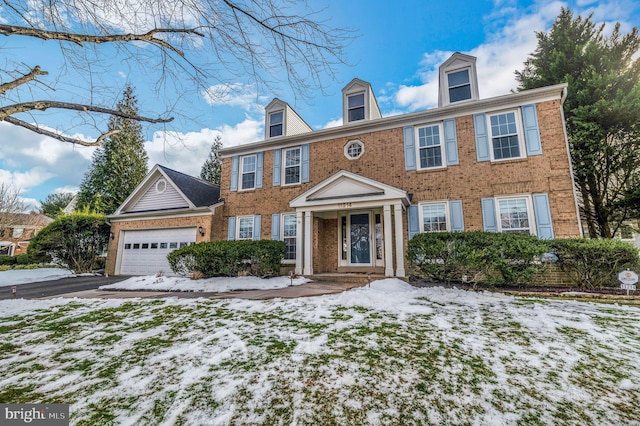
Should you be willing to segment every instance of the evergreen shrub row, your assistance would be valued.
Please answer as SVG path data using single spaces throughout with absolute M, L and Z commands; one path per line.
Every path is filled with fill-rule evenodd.
M 255 241 L 249 240 L 239 241 L 216 241 L 199 243 L 181 248 L 172 252 L 167 256 L 170 266 L 174 273 L 185 276 L 198 272 L 203 278 L 221 276 L 234 277 L 242 275 L 249 275 L 263 277 L 267 277 L 279 275 L 281 262 L 284 258 L 286 247 L 283 241 L 263 240 Z
M 543 271 L 546 266 L 545 260 L 552 259 L 566 274 L 577 288 L 618 287 L 617 274 L 626 268 L 637 269 L 640 264 L 637 246 L 617 240 L 568 239 L 540 240 L 535 236 L 509 233 L 496 233 L 472 231 L 449 233 L 423 233 L 415 235 L 408 243 L 407 259 L 415 275 L 440 281 L 451 281 L 489 284 L 494 285 L 520 285 L 530 283 L 536 274 Z
M 16 257 L 7 255 L 0 255 L 0 265 L 13 265 L 17 263 L 17 261 Z

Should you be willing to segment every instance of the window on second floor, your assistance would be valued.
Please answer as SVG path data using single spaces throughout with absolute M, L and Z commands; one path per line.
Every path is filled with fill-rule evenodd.
M 275 137 L 284 135 L 283 123 L 284 111 L 273 112 L 273 113 L 269 114 L 269 137 Z
M 444 151 L 442 134 L 440 125 L 428 125 L 430 126 L 419 127 L 417 130 L 417 144 L 419 163 L 419 169 L 423 169 L 443 167 L 444 163 L 443 164 Z
M 296 184 L 300 183 L 301 179 L 301 147 L 286 149 L 284 151 L 284 184 L 287 185 Z
M 465 69 L 447 73 L 447 81 L 449 98 L 449 102 L 452 103 L 465 100 L 468 100 L 472 98 L 471 89 L 471 85 L 469 69 Z
M 365 93 L 360 93 L 348 96 L 348 121 L 352 122 L 366 119 L 365 118 Z
M 518 136 L 523 132 L 519 132 L 520 126 L 517 115 L 515 111 L 510 111 L 489 116 L 489 128 L 491 144 L 492 160 L 499 160 L 517 158 L 522 158 L 524 153 L 522 145 L 522 137 Z
M 257 157 L 254 153 L 254 155 L 245 156 L 241 158 L 241 169 L 240 173 L 241 177 L 241 189 L 244 190 L 250 189 L 254 189 L 256 185 L 256 175 L 257 161 Z
M 238 225 L 236 229 L 237 234 L 236 237 L 237 240 L 253 240 L 254 223 L 254 219 L 253 215 L 248 217 L 238 217 Z

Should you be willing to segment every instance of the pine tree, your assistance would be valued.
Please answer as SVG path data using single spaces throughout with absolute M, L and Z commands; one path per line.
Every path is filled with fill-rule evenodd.
M 99 213 L 112 214 L 118 207 L 131 193 L 147 174 L 147 163 L 148 157 L 144 147 L 144 138 L 142 132 L 142 127 L 138 121 L 113 115 L 109 119 L 108 131 L 118 130 L 118 132 L 106 138 L 102 146 L 95 151 L 92 159 L 92 163 L 81 184 L 77 202 L 78 210 L 87 207 L 91 210 Z M 123 92 L 123 96 L 117 105 L 116 110 L 130 114 L 138 114 L 137 99 L 131 86 L 127 86 Z
M 569 86 L 564 108 L 575 181 L 581 200 L 580 210 L 591 237 L 611 238 L 625 221 L 640 216 L 640 105 L 640 61 L 638 57 L 640 38 L 637 27 L 626 34 L 621 34 L 619 22 L 608 37 L 604 33 L 604 25 L 596 26 L 591 20 L 591 16 L 575 18 L 570 10 L 563 8 L 548 33 L 537 33 L 538 46 L 525 63 L 524 70 L 515 73 L 521 89 L 528 89 L 566 82 Z
M 222 163 L 219 152 L 222 147 L 221 136 L 217 135 L 213 143 L 209 155 L 202 167 L 200 175 L 201 179 L 208 181 L 217 185 L 219 185 L 221 180 L 221 171 Z

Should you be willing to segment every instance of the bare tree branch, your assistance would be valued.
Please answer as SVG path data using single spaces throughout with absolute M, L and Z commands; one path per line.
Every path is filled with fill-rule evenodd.
M 29 82 L 36 79 L 40 75 L 48 75 L 47 71 L 41 71 L 41 67 L 37 66 L 28 73 L 19 78 L 14 80 L 10 82 L 4 83 L 0 85 L 0 94 L 5 94 L 7 91 Z
M 0 24 L 0 34 L 5 36 L 18 35 L 27 36 L 37 38 L 44 40 L 57 40 L 71 42 L 80 46 L 84 43 L 109 43 L 139 41 L 147 42 L 151 44 L 155 44 L 172 51 L 183 57 L 184 57 L 184 52 L 165 41 L 156 37 L 155 34 L 167 33 L 178 34 L 180 33 L 197 35 L 204 38 L 203 34 L 194 29 L 182 28 L 170 29 L 172 28 L 160 28 L 151 30 L 143 34 L 116 34 L 94 35 L 42 30 L 43 29 Z
M 74 138 L 55 132 L 49 130 L 13 117 L 7 117 L 4 121 L 27 129 L 36 133 L 51 137 L 60 141 L 86 146 L 99 146 L 105 138 L 110 136 L 119 132 L 119 130 L 114 130 L 104 133 L 97 138 L 96 141 L 91 142 L 82 140 L 77 138 Z

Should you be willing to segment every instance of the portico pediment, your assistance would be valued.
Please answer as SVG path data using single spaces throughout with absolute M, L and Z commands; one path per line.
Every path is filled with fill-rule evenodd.
M 291 207 L 296 208 L 327 205 L 376 201 L 382 202 L 385 201 L 391 202 L 392 201 L 401 202 L 407 206 L 409 203 L 408 194 L 402 190 L 380 182 L 346 171 L 342 170 L 295 198 L 290 203 Z

